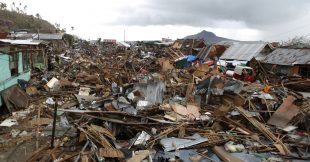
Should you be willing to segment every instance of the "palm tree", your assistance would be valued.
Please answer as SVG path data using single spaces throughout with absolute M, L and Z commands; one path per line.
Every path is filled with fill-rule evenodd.
M 0 2 L 1 3 L 0 6 L 1 10 L 6 10 L 7 5 L 5 4 L 7 3 Z
M 101 38 L 98 38 L 97 40 L 97 44 L 99 44 L 99 46 L 101 42 Z
M 56 31 L 59 32 L 60 30 L 60 24 L 59 23 L 55 23 Z
M 56 28 L 60 28 L 60 24 L 59 23 L 55 23 Z
M 24 7 L 24 11 L 26 14 L 27 5 L 25 5 Z
M 37 12 L 35 16 L 39 19 L 41 19 L 41 17 L 39 13 L 38 14 Z
M 74 30 L 74 26 L 71 26 L 71 30 L 73 31 Z
M 12 6 L 11 9 L 13 12 L 15 9 L 15 2 L 13 2 L 12 4 L 13 8 Z

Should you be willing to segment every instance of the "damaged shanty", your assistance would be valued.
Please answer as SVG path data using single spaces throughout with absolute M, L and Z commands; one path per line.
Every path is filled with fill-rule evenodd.
M 25 59 L 24 63 L 25 67 L 29 66 L 30 68 L 35 69 L 43 69 L 47 68 L 48 60 L 47 53 L 46 55 L 47 42 L 45 42 L 41 40 L 19 40 L 1 39 L 0 41 L 2 45 L 2 49 L 6 52 L 11 52 L 11 53 L 15 51 L 20 53 L 20 56 L 24 56 L 14 60 L 15 61 L 21 61 L 20 64 L 21 64 L 23 59 Z M 19 70 L 22 71 L 21 67 Z
M 271 53 L 264 59 L 262 61 L 266 66 L 266 70 L 272 71 L 273 72 L 278 75 L 289 76 L 299 76 L 309 78 L 310 76 L 310 56 L 309 58 L 310 53 L 310 49 L 293 49 L 283 48 L 280 48 L 276 49 Z
M 13 160 L 12 154 L 18 154 L 26 161 L 128 161 L 132 162 L 147 161 L 184 161 L 188 162 L 205 161 L 279 161 L 292 160 L 309 161 L 309 120 L 310 106 L 309 99 L 297 91 L 290 89 L 287 84 L 272 83 L 268 80 L 269 76 L 257 77 L 253 83 L 235 79 L 227 74 L 225 69 L 221 68 L 216 61 L 215 57 L 219 57 L 224 50 L 221 46 L 214 46 L 213 50 L 201 47 L 203 52 L 197 55 L 189 55 L 171 47 L 153 45 L 140 43 L 137 47 L 118 52 L 112 48 L 101 54 L 97 47 L 101 44 L 94 44 L 92 48 L 86 49 L 81 45 L 76 49 L 67 49 L 65 53 L 53 53 L 54 57 L 60 59 L 51 63 L 53 70 L 39 71 L 32 75 L 25 88 L 30 101 L 25 109 L 12 111 L 12 115 L 3 119 L 1 123 L 0 147 L 5 150 L 2 158 L 8 161 Z M 186 56 L 186 66 L 179 66 L 178 60 L 183 60 Z M 204 58 L 212 58 L 215 62 L 211 64 Z M 9 96 L 9 102 L 15 101 L 13 96 Z M 14 109 L 20 102 L 13 104 Z
M 19 84 L 25 89 L 27 85 L 25 84 L 31 79 L 31 67 L 35 67 L 37 64 L 41 64 L 46 65 L 46 57 L 44 54 L 44 45 L 41 45 L 42 41 L 20 40 L 13 40 L 1 39 L 0 42 L 1 49 L 0 58 L 0 65 L 1 69 L 0 78 L 0 93 L 6 103 L 11 113 L 11 107 L 8 101 L 10 96 L 16 98 L 15 101 L 20 100 L 20 101 L 27 100 L 24 102 L 28 103 L 27 97 L 23 97 L 25 93 L 17 87 L 14 88 L 17 89 L 11 92 L 12 86 Z M 15 105 L 19 107 L 27 108 L 28 104 L 23 105 Z M 0 101 L 0 106 L 3 104 L 1 99 Z M 9 96 L 5 95 L 9 92 Z M 22 96 L 18 95 L 21 94 Z
M 63 50 L 67 47 L 65 39 L 66 34 L 58 33 L 33 33 L 26 31 L 22 31 L 24 30 L 18 31 L 19 30 L 10 32 L 8 36 L 7 35 L 7 39 L 16 40 L 42 40 L 49 44 L 49 47 L 54 49 L 55 51 L 59 52 Z
M 202 39 L 178 39 L 171 45 L 171 49 L 172 48 L 176 50 L 180 51 L 185 55 L 197 55 L 203 48 L 207 46 L 206 42 Z

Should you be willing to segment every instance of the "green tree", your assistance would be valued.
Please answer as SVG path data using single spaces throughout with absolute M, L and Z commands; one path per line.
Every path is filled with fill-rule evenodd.
M 66 28 L 64 28 L 62 29 L 61 30 L 62 33 L 66 33 Z
M 25 5 L 24 8 L 24 13 L 26 13 L 27 7 L 29 6 Z
M 35 16 L 39 19 L 41 19 L 41 17 L 39 13 L 38 14 L 37 12 Z
M 7 6 L 6 3 L 0 2 L 0 9 L 2 10 L 6 10 Z
M 101 38 L 98 38 L 97 40 L 97 44 L 99 44 L 99 46 L 101 42 Z
M 12 11 L 15 11 L 15 2 L 13 2 L 11 8 Z M 13 6 L 13 7 L 12 8 L 12 6 Z

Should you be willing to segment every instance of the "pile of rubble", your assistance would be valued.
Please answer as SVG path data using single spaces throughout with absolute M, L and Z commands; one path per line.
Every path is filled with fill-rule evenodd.
M 33 74 L 31 81 L 21 86 L 30 97 L 22 103 L 10 98 L 7 100 L 15 107 L 27 107 L 25 109 L 13 112 L 13 116 L 5 117 L 0 124 L 1 128 L 0 147 L 3 150 L 11 147 L 15 148 L 11 154 L 19 147 L 27 141 L 36 141 L 36 151 L 25 153 L 26 161 L 52 161 L 56 162 L 67 161 L 127 161 L 131 162 L 148 161 L 186 161 L 190 162 L 211 161 L 239 162 L 244 161 L 284 161 L 288 159 L 308 161 L 310 157 L 308 152 L 310 139 L 309 135 L 310 100 L 301 94 L 286 87 L 290 83 L 280 84 L 269 84 L 265 79 L 252 83 L 240 81 L 225 75 L 216 66 L 201 62 L 184 66 L 174 60 L 178 57 L 184 57 L 170 48 L 166 48 L 159 54 L 145 57 L 145 53 L 128 51 L 106 55 L 94 53 L 84 54 L 82 50 L 67 50 L 64 54 L 54 55 L 52 61 L 53 71 L 39 72 Z

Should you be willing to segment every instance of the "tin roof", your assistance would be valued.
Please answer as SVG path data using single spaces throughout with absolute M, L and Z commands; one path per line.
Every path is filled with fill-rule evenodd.
M 40 33 L 38 37 L 38 34 L 35 34 L 33 38 L 34 39 L 38 39 L 39 38 L 41 40 L 62 40 L 63 35 L 61 34 L 47 34 L 41 33 L 43 34 Z
M 261 57 L 260 54 L 264 48 L 269 44 L 265 42 L 236 42 L 227 49 L 220 58 L 221 59 L 226 60 L 224 59 L 233 60 L 239 60 L 250 61 L 252 58 L 257 57 Z
M 127 43 L 122 41 L 121 42 L 117 42 L 117 43 L 119 46 L 130 47 L 130 44 Z
M 34 39 L 39 40 L 37 39 L 44 40 L 62 40 L 63 36 L 63 34 L 51 34 L 45 33 L 41 33 L 40 32 L 39 37 L 37 33 L 28 33 L 22 32 L 18 32 L 16 33 L 12 33 L 8 36 L 9 38 L 20 39 Z
M 34 35 L 34 33 L 21 32 L 18 32 L 14 33 L 10 33 L 7 37 L 7 38 L 16 39 L 32 39 L 32 38 Z
M 9 44 L 18 45 L 38 45 L 44 42 L 42 41 L 44 40 L 16 40 L 4 39 L 0 39 L 0 42 Z
M 292 66 L 296 64 L 310 64 L 310 49 L 292 49 L 282 48 L 278 48 L 268 55 L 262 62 L 271 64 L 284 65 Z

